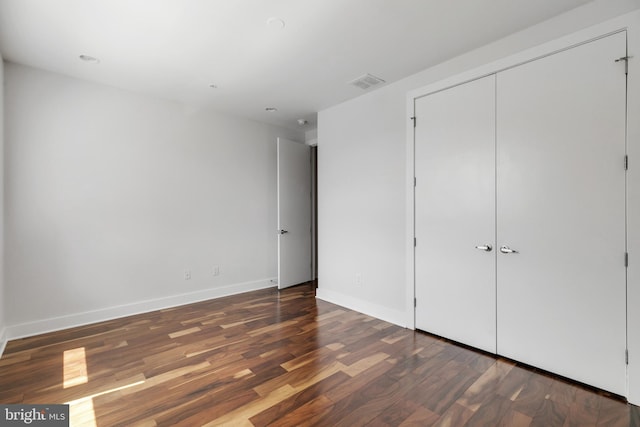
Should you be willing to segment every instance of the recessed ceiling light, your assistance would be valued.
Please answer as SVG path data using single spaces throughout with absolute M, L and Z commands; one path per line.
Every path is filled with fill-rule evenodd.
M 85 55 L 83 54 L 84 55 L 79 55 L 79 59 L 85 62 L 92 63 L 96 64 L 100 62 L 98 58 L 89 55 Z
M 275 107 L 267 107 L 266 106 L 265 111 L 270 112 L 276 112 L 279 110 Z
M 276 17 L 272 17 L 267 20 L 267 25 L 272 28 L 275 29 L 282 30 L 285 26 L 285 22 L 281 19 Z

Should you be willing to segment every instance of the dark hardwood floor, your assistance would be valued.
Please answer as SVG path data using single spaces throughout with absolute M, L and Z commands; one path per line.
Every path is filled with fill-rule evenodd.
M 604 393 L 422 333 L 409 330 L 315 299 L 311 283 L 281 291 L 268 289 L 135 316 L 9 342 L 0 364 L 0 403 L 71 403 L 72 426 L 198 426 L 202 425 L 273 426 L 547 426 L 640 426 L 640 410 Z

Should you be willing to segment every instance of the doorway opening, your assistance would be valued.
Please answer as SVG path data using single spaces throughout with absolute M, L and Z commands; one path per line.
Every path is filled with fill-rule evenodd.
M 318 204 L 317 181 L 318 176 L 317 159 L 317 144 L 311 147 L 311 217 L 312 231 L 311 229 L 312 236 L 311 240 L 312 244 L 312 279 L 316 289 L 318 286 Z

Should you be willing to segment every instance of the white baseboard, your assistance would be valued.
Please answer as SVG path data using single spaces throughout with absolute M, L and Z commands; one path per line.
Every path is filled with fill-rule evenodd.
M 154 299 L 87 312 L 79 313 L 14 325 L 7 326 L 0 338 L 4 337 L 5 345 L 7 340 L 22 338 L 94 323 L 178 306 L 237 294 L 267 288 L 273 287 L 272 278 L 241 283 L 189 293 Z
M 6 328 L 2 327 L 2 329 L 0 329 L 0 356 L 1 358 L 6 347 L 7 341 L 8 341 L 6 333 Z
M 406 324 L 407 314 L 403 311 L 394 310 L 347 295 L 319 287 L 316 291 L 316 298 L 368 315 L 404 328 L 409 326 Z

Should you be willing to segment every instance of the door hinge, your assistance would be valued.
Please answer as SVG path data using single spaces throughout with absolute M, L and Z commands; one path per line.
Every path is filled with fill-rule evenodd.
M 413 120 L 413 126 L 415 129 L 417 121 L 417 118 L 418 117 L 414 116 L 409 119 Z
M 625 362 L 628 366 L 629 362 L 629 353 L 627 348 L 625 351 Z
M 615 60 L 615 62 L 619 62 L 624 61 L 625 63 L 625 74 L 628 74 L 628 69 L 629 59 L 632 57 L 627 55 L 619 58 Z
M 625 267 L 628 267 L 629 265 L 629 257 L 628 252 L 625 252 L 625 257 L 624 264 L 625 262 Z
M 629 163 L 628 156 L 629 155 L 625 155 L 624 158 L 624 169 L 627 170 L 628 170 Z
M 417 300 L 418 299 L 414 298 L 414 308 L 417 307 Z
M 414 187 L 418 186 L 417 185 L 417 179 L 418 178 L 414 177 Z
M 414 247 L 418 246 L 417 245 L 417 238 L 414 237 Z

